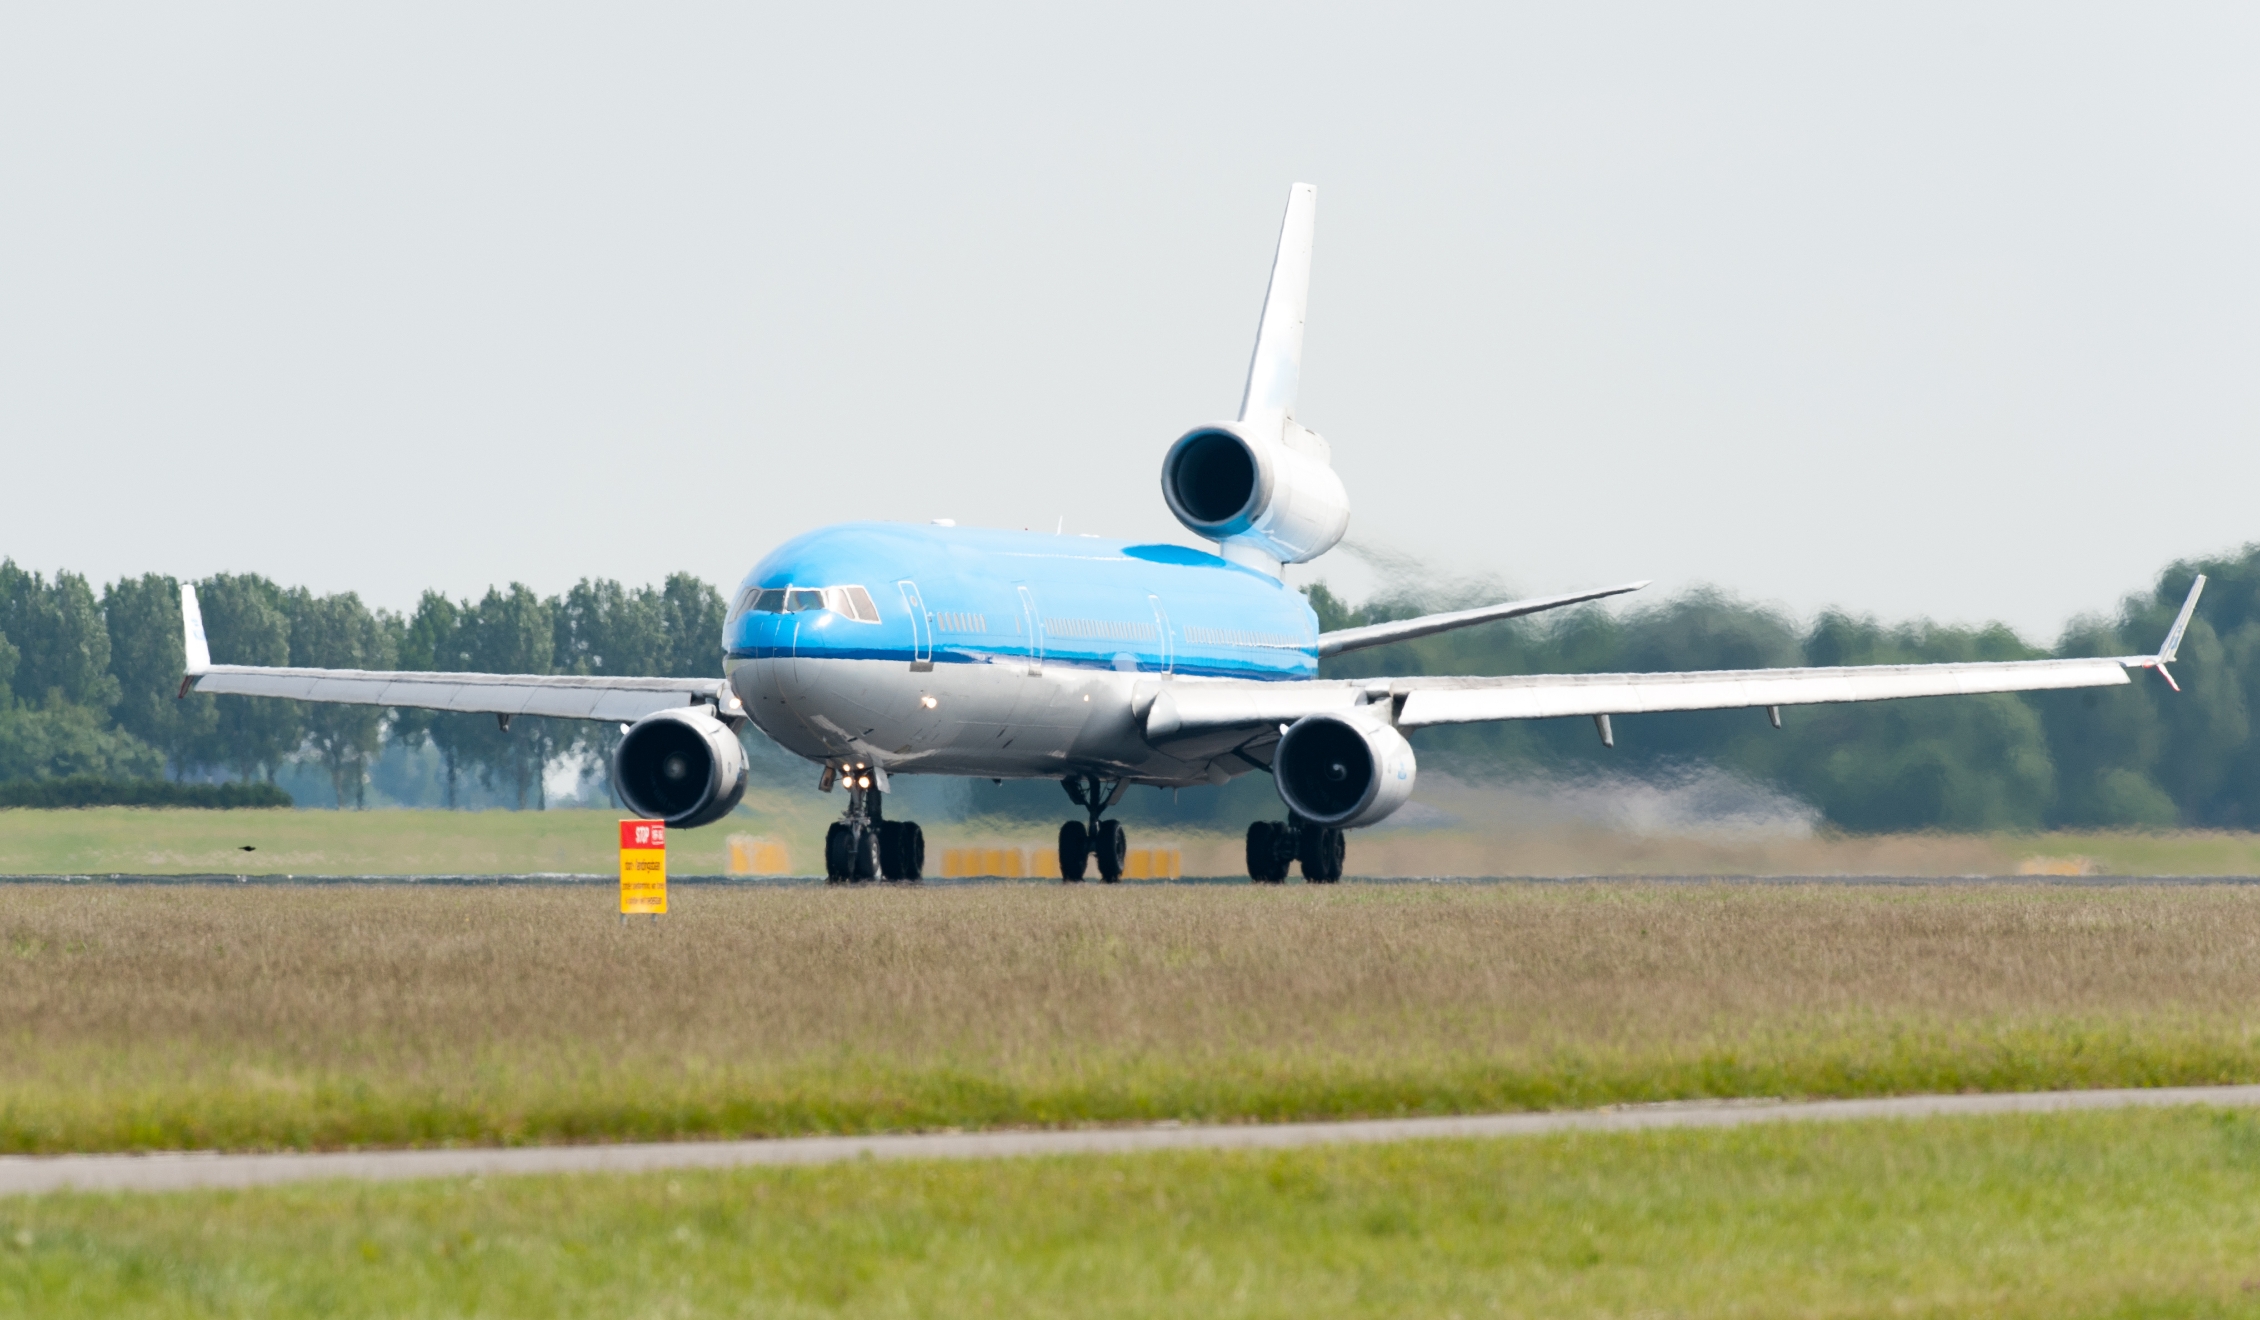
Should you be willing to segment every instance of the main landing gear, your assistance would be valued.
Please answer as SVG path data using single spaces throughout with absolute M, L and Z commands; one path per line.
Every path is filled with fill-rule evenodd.
M 857 883 L 880 879 L 892 882 L 918 882 L 922 877 L 925 848 L 921 827 L 915 822 L 885 820 L 883 813 L 883 791 L 874 785 L 871 768 L 860 766 L 838 773 L 849 794 L 844 817 L 829 827 L 825 845 L 827 883 Z M 835 773 L 827 768 L 826 781 Z
M 1291 863 L 1299 862 L 1306 883 L 1337 883 L 1343 874 L 1346 845 L 1344 830 L 1318 826 L 1291 814 L 1286 822 L 1258 821 L 1250 825 L 1246 839 L 1246 860 L 1249 876 L 1257 883 L 1283 883 Z
M 1062 825 L 1058 838 L 1058 857 L 1063 880 L 1070 883 L 1083 881 L 1089 863 L 1095 860 L 1103 883 L 1115 883 L 1122 877 L 1127 856 L 1127 837 L 1119 821 L 1101 819 L 1102 813 L 1119 801 L 1129 781 L 1118 780 L 1110 793 L 1101 801 L 1102 780 L 1096 775 L 1084 774 L 1065 777 L 1062 784 L 1070 798 L 1087 812 L 1089 822 L 1070 821 Z

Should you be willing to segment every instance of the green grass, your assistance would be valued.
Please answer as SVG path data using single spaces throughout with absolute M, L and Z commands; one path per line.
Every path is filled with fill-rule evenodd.
M 616 822 L 629 812 L 588 810 L 455 812 L 432 810 L 352 812 L 281 810 L 210 811 L 170 809 L 93 808 L 73 810 L 0 810 L 0 874 L 202 874 L 353 875 L 613 873 L 618 865 Z M 773 831 L 820 840 L 823 826 L 800 815 L 824 813 L 819 805 L 797 815 L 784 809 L 736 818 L 712 828 L 677 832 L 670 846 L 670 869 L 677 874 L 715 874 L 724 871 L 728 834 Z
M 615 811 L 243 810 L 94 808 L 74 810 L 0 809 L 0 875 L 182 874 L 369 875 L 611 873 L 617 866 Z M 1705 875 L 2010 875 L 2037 861 L 2110 875 L 2260 875 L 2260 833 L 2213 832 L 1859 836 L 1788 838 L 1649 837 L 1570 827 L 1517 828 L 1486 823 L 1463 789 L 1453 808 L 1476 823 L 1443 830 L 1399 830 L 1356 834 L 1349 857 L 1353 876 Z M 744 833 L 783 841 L 798 871 L 816 869 L 826 824 L 842 806 L 839 798 L 809 791 L 759 790 L 722 824 L 673 834 L 668 864 L 678 876 L 724 872 L 729 834 Z M 985 819 L 927 823 L 931 868 L 939 870 L 939 849 L 966 844 L 1046 845 L 1057 823 Z M 1188 875 L 1240 875 L 1243 847 L 1239 834 L 1186 830 L 1139 831 L 1134 846 L 1179 845 Z
M 815 1169 L 328 1185 L 164 1195 L 65 1195 L 0 1203 L 0 1312 L 46 1316 L 752 1315 L 979 1316 L 1683 1315 L 1688 1316 L 2207 1316 L 2260 1314 L 2260 1117 L 2241 1113 L 2183 1110 L 1430 1143 L 1269 1153 L 1184 1153 L 972 1163 L 854 1164 Z

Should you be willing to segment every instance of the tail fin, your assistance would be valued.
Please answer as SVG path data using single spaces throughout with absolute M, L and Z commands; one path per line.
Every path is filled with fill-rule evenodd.
M 1293 414 L 1298 389 L 1315 229 L 1315 185 L 1296 183 L 1291 188 L 1239 416 L 1251 434 L 1279 437 Z

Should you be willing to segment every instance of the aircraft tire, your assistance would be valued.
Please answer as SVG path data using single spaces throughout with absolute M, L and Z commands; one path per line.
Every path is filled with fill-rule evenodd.
M 1083 821 L 1069 821 L 1061 827 L 1058 839 L 1058 853 L 1062 879 L 1069 883 L 1081 882 L 1084 878 L 1091 851 L 1091 839 Z
M 1101 881 L 1110 884 L 1119 882 L 1125 868 L 1127 849 L 1127 836 L 1120 823 L 1112 820 L 1104 820 L 1098 823 L 1096 838 L 1093 840 Z
M 1313 828 L 1303 832 L 1299 841 L 1301 845 L 1301 867 L 1306 883 L 1337 883 L 1341 877 L 1346 850 L 1345 831 L 1331 828 Z
M 923 865 L 925 850 L 922 827 L 915 822 L 902 822 L 897 825 L 898 871 L 895 878 L 902 881 L 915 882 L 922 880 Z
M 828 829 L 824 849 L 827 883 L 836 884 L 852 880 L 854 865 L 854 829 L 845 822 L 833 822 Z
M 882 876 L 880 865 L 880 839 L 877 829 L 865 828 L 854 833 L 853 869 L 850 877 L 857 882 L 873 880 Z
M 875 829 L 879 842 L 879 873 L 882 878 L 891 881 L 899 879 L 902 871 L 901 852 L 902 822 L 883 820 L 875 823 Z
M 1250 825 L 1246 839 L 1246 864 L 1251 881 L 1258 883 L 1278 883 L 1284 880 L 1285 872 L 1278 859 L 1278 836 L 1282 827 L 1274 822 L 1258 820 Z

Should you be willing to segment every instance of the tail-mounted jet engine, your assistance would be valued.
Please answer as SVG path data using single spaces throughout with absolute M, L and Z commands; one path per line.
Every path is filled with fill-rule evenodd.
M 1273 439 L 1245 422 L 1217 422 L 1195 428 L 1174 442 L 1163 463 L 1162 488 L 1171 512 L 1194 534 L 1220 543 L 1230 559 L 1234 550 L 1254 552 L 1275 564 L 1306 562 L 1333 547 L 1346 532 L 1350 510 L 1344 485 L 1331 466 L 1323 439 L 1289 420 L 1284 423 L 1285 439 Z
M 624 803 L 643 817 L 663 820 L 670 826 L 685 828 L 708 824 L 728 814 L 743 797 L 749 768 L 742 745 L 733 731 L 705 705 L 668 708 L 642 718 L 625 732 L 612 758 L 612 782 Z
M 1305 820 L 1328 828 L 1343 829 L 1376 823 L 1407 802 L 1416 779 L 1415 753 L 1399 732 L 1375 715 L 1355 711 L 1345 714 L 1309 714 L 1290 726 L 1277 744 L 1272 764 L 1277 791 L 1290 810 Z
M 1315 188 L 1297 182 L 1290 194 L 1237 421 L 1200 425 L 1179 438 L 1164 457 L 1162 492 L 1172 512 L 1191 532 L 1217 542 L 1224 558 L 1277 575 L 1283 564 L 1309 561 L 1338 543 L 1347 529 L 1349 506 L 1344 485 L 1332 469 L 1327 443 L 1295 420 L 1315 223 Z

